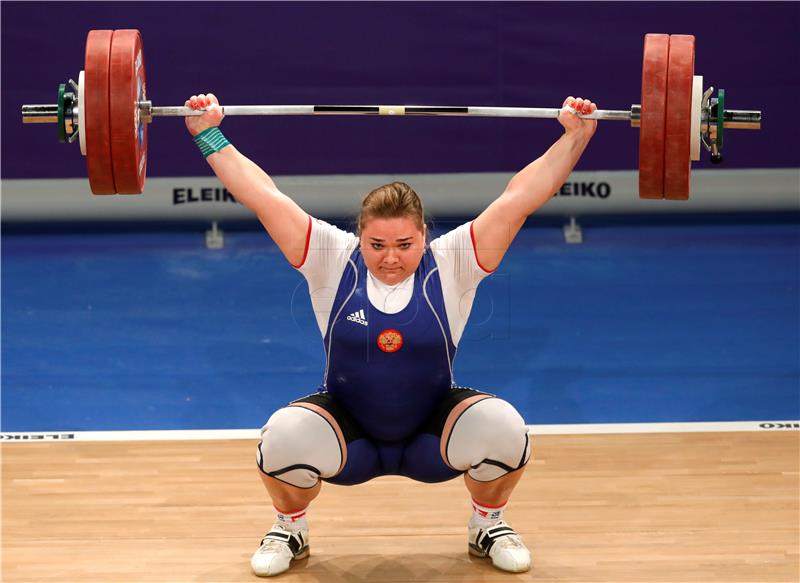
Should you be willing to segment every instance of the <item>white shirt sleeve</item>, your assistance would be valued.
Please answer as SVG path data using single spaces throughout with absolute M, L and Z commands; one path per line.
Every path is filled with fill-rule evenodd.
M 479 283 L 492 272 L 485 270 L 479 265 L 472 235 L 472 222 L 470 221 L 432 241 L 430 247 L 438 266 L 448 321 L 453 342 L 457 346 L 465 328 Z
M 326 332 L 331 311 L 342 274 L 350 256 L 358 244 L 357 235 L 342 230 L 324 221 L 312 218 L 307 251 L 303 264 L 295 268 L 306 278 L 313 309 L 323 338 Z

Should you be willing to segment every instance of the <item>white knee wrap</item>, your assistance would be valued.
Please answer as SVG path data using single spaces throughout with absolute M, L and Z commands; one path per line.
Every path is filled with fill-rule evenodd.
M 485 398 L 473 404 L 460 415 L 448 436 L 444 434 L 443 439 L 447 439 L 446 451 L 448 464 L 455 469 L 465 471 L 474 479 L 480 481 L 490 481 L 498 478 L 525 465 L 529 461 L 531 450 L 526 427 L 523 419 L 512 405 L 500 398 Z
M 269 419 L 262 429 L 262 439 L 257 451 L 257 462 L 262 472 L 281 481 L 303 488 L 310 488 L 316 485 L 320 477 L 330 477 L 339 472 L 343 457 L 342 446 L 335 430 L 328 419 L 313 411 L 299 406 L 290 406 L 278 410 Z

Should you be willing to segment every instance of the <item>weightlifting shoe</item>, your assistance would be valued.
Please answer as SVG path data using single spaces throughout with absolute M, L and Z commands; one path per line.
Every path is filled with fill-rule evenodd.
M 294 533 L 286 528 L 278 521 L 264 537 L 259 548 L 253 555 L 250 563 L 253 572 L 260 577 L 273 576 L 284 572 L 289 569 L 291 561 L 306 558 L 310 553 L 308 529 L 302 529 Z
M 470 554 L 479 557 L 490 557 L 494 566 L 500 570 L 517 573 L 526 571 L 530 568 L 531 562 L 530 552 L 512 528 L 501 520 L 496 525 L 489 527 L 479 527 L 469 528 L 468 544 Z

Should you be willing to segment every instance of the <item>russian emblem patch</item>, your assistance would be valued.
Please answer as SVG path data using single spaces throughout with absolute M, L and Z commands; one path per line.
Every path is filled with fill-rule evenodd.
M 399 331 L 392 329 L 387 329 L 380 333 L 377 338 L 377 345 L 383 352 L 390 353 L 398 351 L 403 345 L 403 336 Z

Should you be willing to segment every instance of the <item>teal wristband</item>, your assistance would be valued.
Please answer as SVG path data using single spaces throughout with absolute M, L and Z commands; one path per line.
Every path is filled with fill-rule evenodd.
M 211 127 L 198 134 L 193 138 L 205 159 L 212 154 L 221 150 L 225 147 L 230 145 L 230 143 L 221 132 L 218 127 Z

